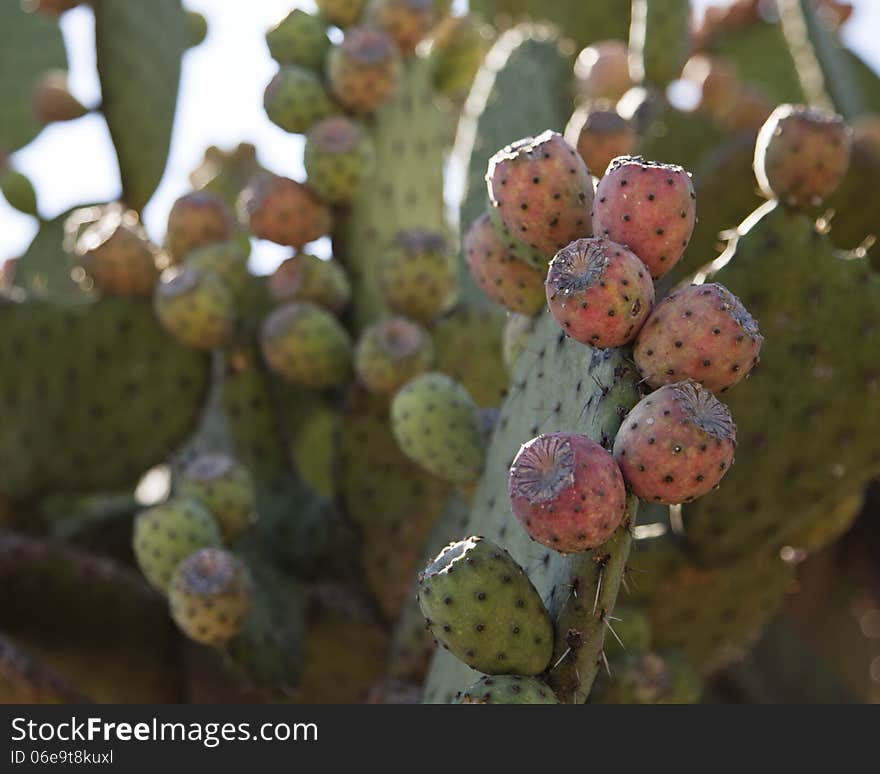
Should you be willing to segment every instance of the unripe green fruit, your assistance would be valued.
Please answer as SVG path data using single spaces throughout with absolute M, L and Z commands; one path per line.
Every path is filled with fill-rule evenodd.
M 253 481 L 249 471 L 226 454 L 203 454 L 188 465 L 179 484 L 180 495 L 200 501 L 208 508 L 217 522 L 224 540 L 227 544 L 233 542 L 256 521 L 257 516 Z
M 189 266 L 167 268 L 162 274 L 154 292 L 154 308 L 159 321 L 169 334 L 184 344 L 199 349 L 215 349 L 228 343 L 233 334 L 236 318 L 232 296 L 221 280 L 211 272 L 200 272 Z

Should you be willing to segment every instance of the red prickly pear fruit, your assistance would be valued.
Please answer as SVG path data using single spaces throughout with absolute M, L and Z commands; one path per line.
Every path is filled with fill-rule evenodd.
M 335 314 L 341 313 L 348 304 L 351 296 L 351 286 L 345 270 L 336 259 L 325 260 L 311 254 L 302 252 L 282 262 L 268 280 L 268 291 L 274 300 L 283 302 L 295 300 L 310 301 L 326 308 Z
M 246 221 L 252 234 L 258 237 L 299 249 L 305 245 L 329 233 L 331 226 L 331 212 L 315 195 L 308 186 L 288 178 L 269 174 L 258 175 L 242 193 L 238 203 L 242 219 Z
M 566 140 L 575 147 L 589 169 L 596 175 L 602 175 L 614 158 L 631 154 L 637 145 L 638 137 L 632 124 L 613 110 L 590 110 L 578 109 L 573 115 L 566 129 L 565 136 Z
M 604 544 L 621 524 L 626 510 L 626 491 L 621 471 L 609 452 L 586 436 L 568 432 L 554 432 L 540 435 L 521 446 L 509 470 L 508 491 L 513 513 L 532 539 L 561 553 L 583 552 Z
M 574 70 L 577 96 L 580 101 L 585 102 L 600 99 L 616 101 L 634 85 L 630 75 L 628 46 L 624 43 L 616 40 L 608 40 L 595 43 L 581 51 L 576 61 Z
M 316 122 L 339 112 L 339 108 L 334 103 L 320 79 L 314 72 L 303 67 L 292 65 L 283 65 L 269 83 L 264 91 L 263 104 L 268 118 L 279 127 L 290 133 L 304 134 Z
M 165 242 L 165 247 L 172 263 L 180 263 L 191 250 L 202 246 L 224 242 L 231 238 L 235 225 L 232 213 L 228 205 L 219 195 L 206 191 L 194 191 L 182 196 L 175 201 L 169 212 Z
M 531 316 L 538 313 L 545 305 L 544 276 L 541 271 L 517 259 L 510 253 L 493 228 L 488 214 L 484 213 L 472 223 L 465 236 L 464 243 L 465 255 L 470 272 L 478 286 L 486 295 L 510 311 Z
M 428 370 L 433 363 L 435 352 L 431 336 L 420 326 L 404 318 L 396 317 L 379 322 L 366 329 L 358 342 L 355 354 L 355 370 L 360 381 L 372 394 L 391 395 L 413 378 Z
M 362 128 L 348 118 L 332 117 L 321 121 L 311 128 L 307 136 L 303 159 L 310 187 L 323 199 L 332 204 L 344 204 L 351 201 L 357 193 L 370 170 L 374 156 L 372 143 Z
M 636 255 L 623 246 L 601 238 L 577 240 L 558 253 L 551 262 L 546 281 L 546 297 L 552 314 L 568 336 L 582 343 L 602 349 L 623 346 L 634 339 L 649 315 L 654 302 L 654 288 L 647 269 Z
M 373 0 L 368 7 L 367 22 L 387 32 L 396 43 L 402 54 L 412 56 L 418 44 L 427 34 L 437 21 L 435 0 Z
M 757 323 L 737 297 L 720 284 L 712 283 L 703 285 L 692 285 L 676 292 L 659 302 L 638 335 L 634 348 L 634 359 L 646 382 L 653 387 L 689 379 L 699 382 L 710 391 L 718 393 L 736 384 L 746 377 L 757 363 L 763 340 Z
M 818 206 L 837 189 L 848 170 L 852 140 L 851 132 L 840 115 L 814 108 L 785 104 L 775 109 L 759 132 L 754 159 L 754 170 L 762 192 L 769 198 L 777 198 L 785 204 L 795 207 Z
M 645 501 L 676 504 L 689 502 L 705 494 L 717 485 L 733 463 L 736 441 L 736 429 L 728 409 L 709 391 L 693 380 L 664 386 L 642 399 L 627 415 L 615 439 L 613 454 L 631 491 Z
M 591 235 L 589 212 L 593 199 L 593 182 L 589 171 L 579 155 L 557 132 L 547 131 L 540 135 L 519 140 L 498 152 L 490 159 L 486 178 L 490 202 L 495 214 L 514 237 L 549 257 L 574 240 Z
M 36 84 L 33 94 L 34 112 L 39 122 L 43 125 L 55 122 L 70 121 L 81 117 L 88 112 L 87 108 L 80 103 L 68 89 L 68 75 L 66 70 L 50 70 L 43 75 Z
M 359 19 L 368 0 L 315 0 L 319 12 L 328 22 L 340 28 L 344 29 L 355 24 Z
M 682 257 L 692 235 L 696 221 L 696 197 L 691 177 L 682 167 L 646 161 L 640 157 L 621 157 L 613 160 L 597 188 L 592 214 L 594 233 L 628 246 L 649 269 L 653 278 L 661 277 L 673 268 Z
M 342 43 L 332 48 L 328 58 L 328 78 L 331 91 L 343 106 L 356 113 L 371 113 L 387 101 L 396 89 L 400 76 L 401 68 L 400 55 L 392 39 L 383 30 L 359 27 L 348 30 Z

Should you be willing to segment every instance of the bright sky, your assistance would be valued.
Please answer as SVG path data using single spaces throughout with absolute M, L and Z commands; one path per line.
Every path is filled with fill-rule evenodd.
M 171 154 L 162 183 L 143 216 L 153 238 L 161 238 L 168 211 L 174 199 L 189 189 L 188 174 L 200 161 L 206 146 L 234 147 L 240 140 L 255 143 L 261 162 L 274 171 L 293 177 L 302 177 L 302 137 L 287 134 L 268 121 L 262 109 L 262 90 L 276 70 L 263 40 L 265 31 L 294 7 L 315 10 L 312 0 L 250 0 L 184 0 L 186 6 L 207 16 L 210 34 L 204 43 L 186 54 Z M 16 167 L 30 178 L 37 189 L 41 215 L 50 218 L 79 203 L 114 200 L 120 192 L 119 177 L 106 126 L 101 116 L 90 115 L 76 121 L 48 126 L 33 143 L 12 156 Z M 69 54 L 71 91 L 86 105 L 98 102 L 100 91 L 95 67 L 93 19 L 89 8 L 80 7 L 63 15 L 62 26 Z M 880 2 L 876 0 L 851 0 L 857 9 L 845 32 L 849 43 L 880 66 L 880 56 L 874 44 L 880 31 Z M 20 254 L 27 247 L 37 228 L 36 220 L 15 211 L 0 196 L 0 260 Z M 270 271 L 289 251 L 262 241 L 254 244 L 253 266 L 259 271 Z M 711 4 L 724 4 L 723 0 L 693 0 L 698 11 Z M 460 8 L 466 0 L 455 0 Z

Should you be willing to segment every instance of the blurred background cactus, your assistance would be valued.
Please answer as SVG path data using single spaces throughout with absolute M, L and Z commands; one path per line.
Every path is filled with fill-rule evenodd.
M 259 56 L 224 50 L 232 78 L 201 78 L 196 58 L 241 15 L 224 4 L 29 0 L 0 7 L 0 190 L 3 194 L 0 291 L 0 693 L 2 701 L 222 701 L 531 703 L 872 702 L 880 697 L 880 595 L 877 554 L 880 403 L 875 354 L 880 323 L 877 175 L 880 171 L 880 81 L 872 64 L 847 46 L 854 23 L 880 30 L 875 8 L 833 0 L 576 2 L 388 0 L 281 3 L 247 43 Z M 621 525 L 600 546 L 566 556 L 528 540 L 507 500 L 507 471 L 519 446 L 540 433 L 574 430 L 610 450 L 620 422 L 649 388 L 625 348 L 601 350 L 568 339 L 545 309 L 546 255 L 486 210 L 488 159 L 510 143 L 550 130 L 600 180 L 614 157 L 637 154 L 691 171 L 699 218 L 682 260 L 656 280 L 657 301 L 687 282 L 722 281 L 756 317 L 766 340 L 759 367 L 724 398 L 738 426 L 737 461 L 718 490 L 685 505 L 640 504 L 631 493 Z M 494 554 L 533 614 L 514 612 L 515 627 L 543 641 L 505 674 L 441 632 L 446 613 L 425 601 L 425 589 L 460 555 L 478 564 Z M 215 93 L 240 137 L 212 128 L 201 136 L 225 141 L 192 155 L 201 95 Z M 115 159 L 71 175 L 54 169 L 51 132 L 67 138 L 65 170 L 98 158 L 83 125 L 97 122 Z M 765 154 L 770 137 L 784 137 L 785 157 Z M 779 103 L 810 105 L 817 112 L 773 111 Z

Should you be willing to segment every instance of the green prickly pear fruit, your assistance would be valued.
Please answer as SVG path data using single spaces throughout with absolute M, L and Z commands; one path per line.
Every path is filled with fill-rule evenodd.
M 163 591 L 167 589 L 175 569 L 182 560 L 200 548 L 221 546 L 221 537 L 217 524 L 210 512 L 201 502 L 187 498 L 175 498 L 139 513 L 135 519 L 133 533 L 133 550 L 139 567 L 150 584 Z
M 437 640 L 468 666 L 489 675 L 515 674 L 529 676 L 540 674 L 548 666 L 553 650 L 553 631 L 549 616 L 540 596 L 524 571 L 508 553 L 487 539 L 475 536 L 446 546 L 418 577 L 418 598 L 428 628 Z
M 428 370 L 433 364 L 435 352 L 430 335 L 418 325 L 404 318 L 397 317 L 379 322 L 366 329 L 358 342 L 355 354 L 355 370 L 360 381 L 369 391 L 378 394 L 390 395 L 416 376 Z
M 512 372 L 521 354 L 526 350 L 529 340 L 537 322 L 538 318 L 519 314 L 510 314 L 506 321 L 503 333 L 503 357 L 505 366 L 508 372 Z
M 336 259 L 324 260 L 308 253 L 298 253 L 294 257 L 286 259 L 278 266 L 268 281 L 269 294 L 277 301 L 309 301 L 324 307 L 336 314 L 342 312 L 348 304 L 351 296 L 351 286 L 345 270 Z
M 331 227 L 331 213 L 308 186 L 288 178 L 266 173 L 255 178 L 242 193 L 239 199 L 239 207 L 242 218 L 248 223 L 250 232 L 258 237 L 299 249 L 308 243 L 328 234 Z
M 236 322 L 235 306 L 231 293 L 220 278 L 211 272 L 199 272 L 193 267 L 184 265 L 168 268 L 162 273 L 154 291 L 154 307 L 158 320 L 168 333 L 182 343 L 198 349 L 215 349 L 226 345 L 232 337 Z
M 417 377 L 406 384 L 394 397 L 391 408 L 392 429 L 398 443 L 405 454 L 431 474 L 448 481 L 463 484 L 471 483 L 477 479 L 483 467 L 485 444 L 476 404 L 463 386 L 442 373 L 428 373 Z
M 225 543 L 229 545 L 255 523 L 257 517 L 253 479 L 248 470 L 227 454 L 212 453 L 199 456 L 186 467 L 178 487 L 181 496 L 200 501 L 205 505 L 214 517 Z
M 41 77 L 34 88 L 33 97 L 34 112 L 39 122 L 44 125 L 56 122 L 70 121 L 81 117 L 89 111 L 78 101 L 68 89 L 68 75 L 66 70 L 50 70 Z
M 310 130 L 307 136 L 303 160 L 310 187 L 323 199 L 332 204 L 344 204 L 350 202 L 360 189 L 373 163 L 374 154 L 371 141 L 362 128 L 349 119 L 342 117 L 331 117 L 316 123 Z
M 275 309 L 264 321 L 261 330 L 261 345 L 264 356 L 269 367 L 287 382 L 313 388 L 326 388 L 339 386 L 347 379 L 351 366 L 351 343 L 347 331 L 332 314 L 310 302 L 298 301 L 288 303 Z
M 573 115 L 566 128 L 565 139 L 575 147 L 589 169 L 596 177 L 601 177 L 615 157 L 630 155 L 635 149 L 639 138 L 632 124 L 614 110 L 579 108 Z
M 388 33 L 395 42 L 403 55 L 408 56 L 414 54 L 417 45 L 426 36 L 437 20 L 434 0 L 371 0 L 368 6 L 366 21 Z
M 208 32 L 208 24 L 206 19 L 202 14 L 187 9 L 186 13 L 187 41 L 190 48 L 195 47 L 201 44 L 206 39 Z
M 321 73 L 331 44 L 327 34 L 326 22 L 320 17 L 299 9 L 294 9 L 266 33 L 266 41 L 271 57 L 283 65 L 295 65 Z
M 718 484 L 733 463 L 736 440 L 736 430 L 728 408 L 697 382 L 686 381 L 662 387 L 644 398 L 628 413 L 614 441 L 614 456 L 630 489 L 644 501 L 672 504 L 689 502 L 707 493 Z
M 576 61 L 574 72 L 575 76 L 575 88 L 577 97 L 580 102 L 590 102 L 596 100 L 605 100 L 613 102 L 621 98 L 633 85 L 629 69 L 629 52 L 626 44 L 616 40 L 598 41 L 581 51 Z
M 315 0 L 318 10 L 325 19 L 332 24 L 343 29 L 354 25 L 359 19 L 368 0 Z
M 717 282 L 701 285 L 691 285 L 671 294 L 657 305 L 637 337 L 633 353 L 634 359 L 646 381 L 652 388 L 690 378 L 715 393 L 728 389 L 746 377 L 757 363 L 763 340 L 756 322 L 737 297 Z
M 312 125 L 318 121 L 339 112 L 318 75 L 306 68 L 294 65 L 283 65 L 265 88 L 263 103 L 268 119 L 287 132 L 301 134 L 307 132 Z
M 490 159 L 486 176 L 492 217 L 497 218 L 512 235 L 535 250 L 547 260 L 572 241 L 590 236 L 592 232 L 589 214 L 593 199 L 593 183 L 590 172 L 577 152 L 558 132 L 547 131 L 535 137 L 524 138 L 502 149 Z
M 792 105 L 781 105 L 775 109 L 759 132 L 755 150 L 754 169 L 761 190 L 769 198 L 777 198 L 788 206 L 799 207 L 818 206 L 839 187 L 849 167 L 852 134 L 841 116 L 818 109 Z
M 76 265 L 102 294 L 115 296 L 149 296 L 153 291 L 159 274 L 156 264 L 156 250 L 150 242 L 139 221 L 137 213 L 114 206 L 104 209 L 98 220 L 78 228 L 73 248 L 73 258 Z M 85 277 L 77 277 L 75 272 L 74 278 L 81 281 Z
M 242 561 L 228 551 L 218 548 L 202 548 L 181 561 L 175 570 L 168 589 L 169 604 L 172 618 L 185 635 L 196 642 L 213 646 L 220 646 L 232 639 L 242 630 L 250 608 L 252 583 L 248 570 Z
M 527 264 L 512 255 L 494 230 L 489 214 L 485 213 L 472 223 L 464 238 L 464 251 L 469 270 L 479 288 L 488 296 L 510 311 L 527 315 L 536 315 L 545 305 L 544 275 L 541 270 Z
M 557 697 L 547 685 L 537 678 L 518 675 L 495 675 L 484 677 L 456 695 L 455 704 L 559 704 Z
M 8 167 L 0 167 L 0 191 L 12 207 L 26 215 L 38 216 L 36 193 L 29 179 L 24 175 Z
M 360 27 L 348 30 L 342 43 L 332 48 L 328 58 L 328 78 L 332 92 L 342 105 L 356 113 L 371 113 L 387 101 L 396 89 L 401 73 L 400 55 L 392 39 L 383 30 Z
M 702 691 L 701 681 L 698 675 L 686 661 L 674 654 L 649 653 L 627 654 L 617 666 L 612 677 L 601 685 L 591 698 L 593 702 L 601 704 L 689 704 L 698 702 Z
M 206 245 L 224 242 L 230 239 L 235 225 L 232 213 L 228 205 L 219 195 L 206 191 L 194 191 L 177 198 L 169 212 L 165 241 L 165 247 L 172 263 L 180 263 L 192 249 Z
M 457 272 L 445 238 L 440 234 L 422 229 L 412 229 L 398 233 L 380 268 L 379 282 L 387 305 L 397 313 L 420 322 L 429 322 L 450 308 L 454 302 L 457 294 L 456 277 Z
M 461 102 L 467 97 L 474 79 L 490 46 L 490 29 L 481 23 L 471 14 L 463 16 L 450 17 L 443 20 L 436 28 L 433 34 L 430 52 L 430 60 L 433 84 L 439 92 L 455 102 Z
M 218 277 L 235 298 L 239 298 L 244 292 L 248 282 L 248 258 L 238 241 L 230 241 L 197 247 L 186 254 L 184 265 L 195 269 L 199 274 L 212 273 Z

